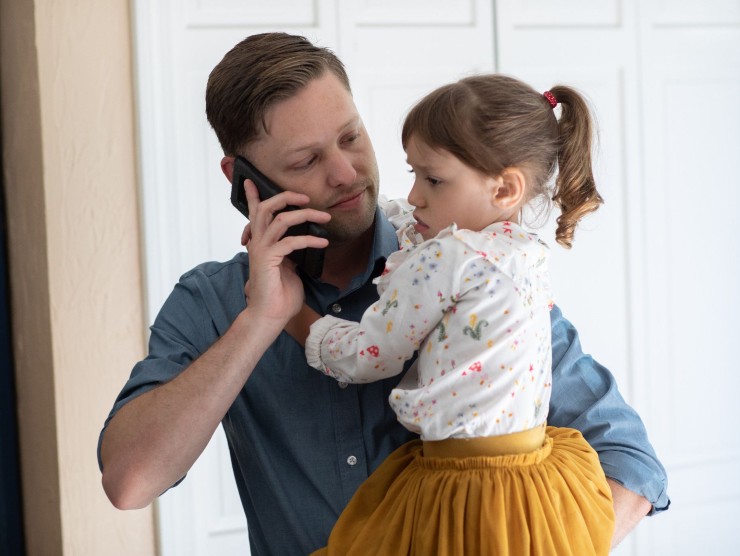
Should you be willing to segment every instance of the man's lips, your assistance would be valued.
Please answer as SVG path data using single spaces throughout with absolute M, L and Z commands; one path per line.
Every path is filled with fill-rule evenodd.
M 337 202 L 333 204 L 328 207 L 330 209 L 342 209 L 353 208 L 357 206 L 360 202 L 363 196 L 365 190 L 363 190 L 356 192 L 349 196 L 343 198 Z

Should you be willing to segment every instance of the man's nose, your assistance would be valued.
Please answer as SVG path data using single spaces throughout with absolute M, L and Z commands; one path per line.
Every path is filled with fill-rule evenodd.
M 330 159 L 329 164 L 328 182 L 331 186 L 336 187 L 353 184 L 357 177 L 357 172 L 348 154 L 341 151 L 336 151 Z

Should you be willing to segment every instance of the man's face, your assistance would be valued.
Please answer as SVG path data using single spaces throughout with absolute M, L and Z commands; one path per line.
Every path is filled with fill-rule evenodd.
M 378 193 L 378 171 L 374 150 L 349 92 L 330 71 L 323 76 L 312 81 L 296 95 L 273 106 L 266 114 L 266 131 L 247 148 L 247 157 L 266 175 L 285 189 L 306 194 L 310 199 L 309 206 L 330 213 L 333 219 L 325 226 L 330 235 L 329 240 L 344 241 L 354 239 L 367 230 L 373 222 Z

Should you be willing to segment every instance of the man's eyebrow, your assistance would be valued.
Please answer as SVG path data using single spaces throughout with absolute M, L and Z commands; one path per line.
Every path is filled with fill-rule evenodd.
M 315 142 L 287 149 L 284 153 L 284 155 L 288 155 L 300 153 L 304 151 L 312 150 L 320 146 L 319 142 Z M 360 116 L 356 115 L 351 118 L 344 124 L 337 129 L 337 133 L 341 134 L 350 128 L 359 127 L 361 120 Z
M 304 151 L 312 150 L 318 146 L 318 143 L 311 143 L 306 145 L 288 149 L 284 153 L 284 155 L 290 155 L 300 153 Z

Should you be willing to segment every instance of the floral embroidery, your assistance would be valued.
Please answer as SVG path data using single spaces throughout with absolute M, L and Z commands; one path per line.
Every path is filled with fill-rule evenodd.
M 490 324 L 485 320 L 477 321 L 477 316 L 475 313 L 471 315 L 469 322 L 469 326 L 466 326 L 463 330 L 463 335 L 469 335 L 472 339 L 477 340 L 481 340 L 481 327 L 486 327 Z
M 386 305 L 382 312 L 382 315 L 386 315 L 391 308 L 397 308 L 398 306 L 397 295 L 398 291 L 394 290 L 392 295 L 390 299 L 386 302 Z

